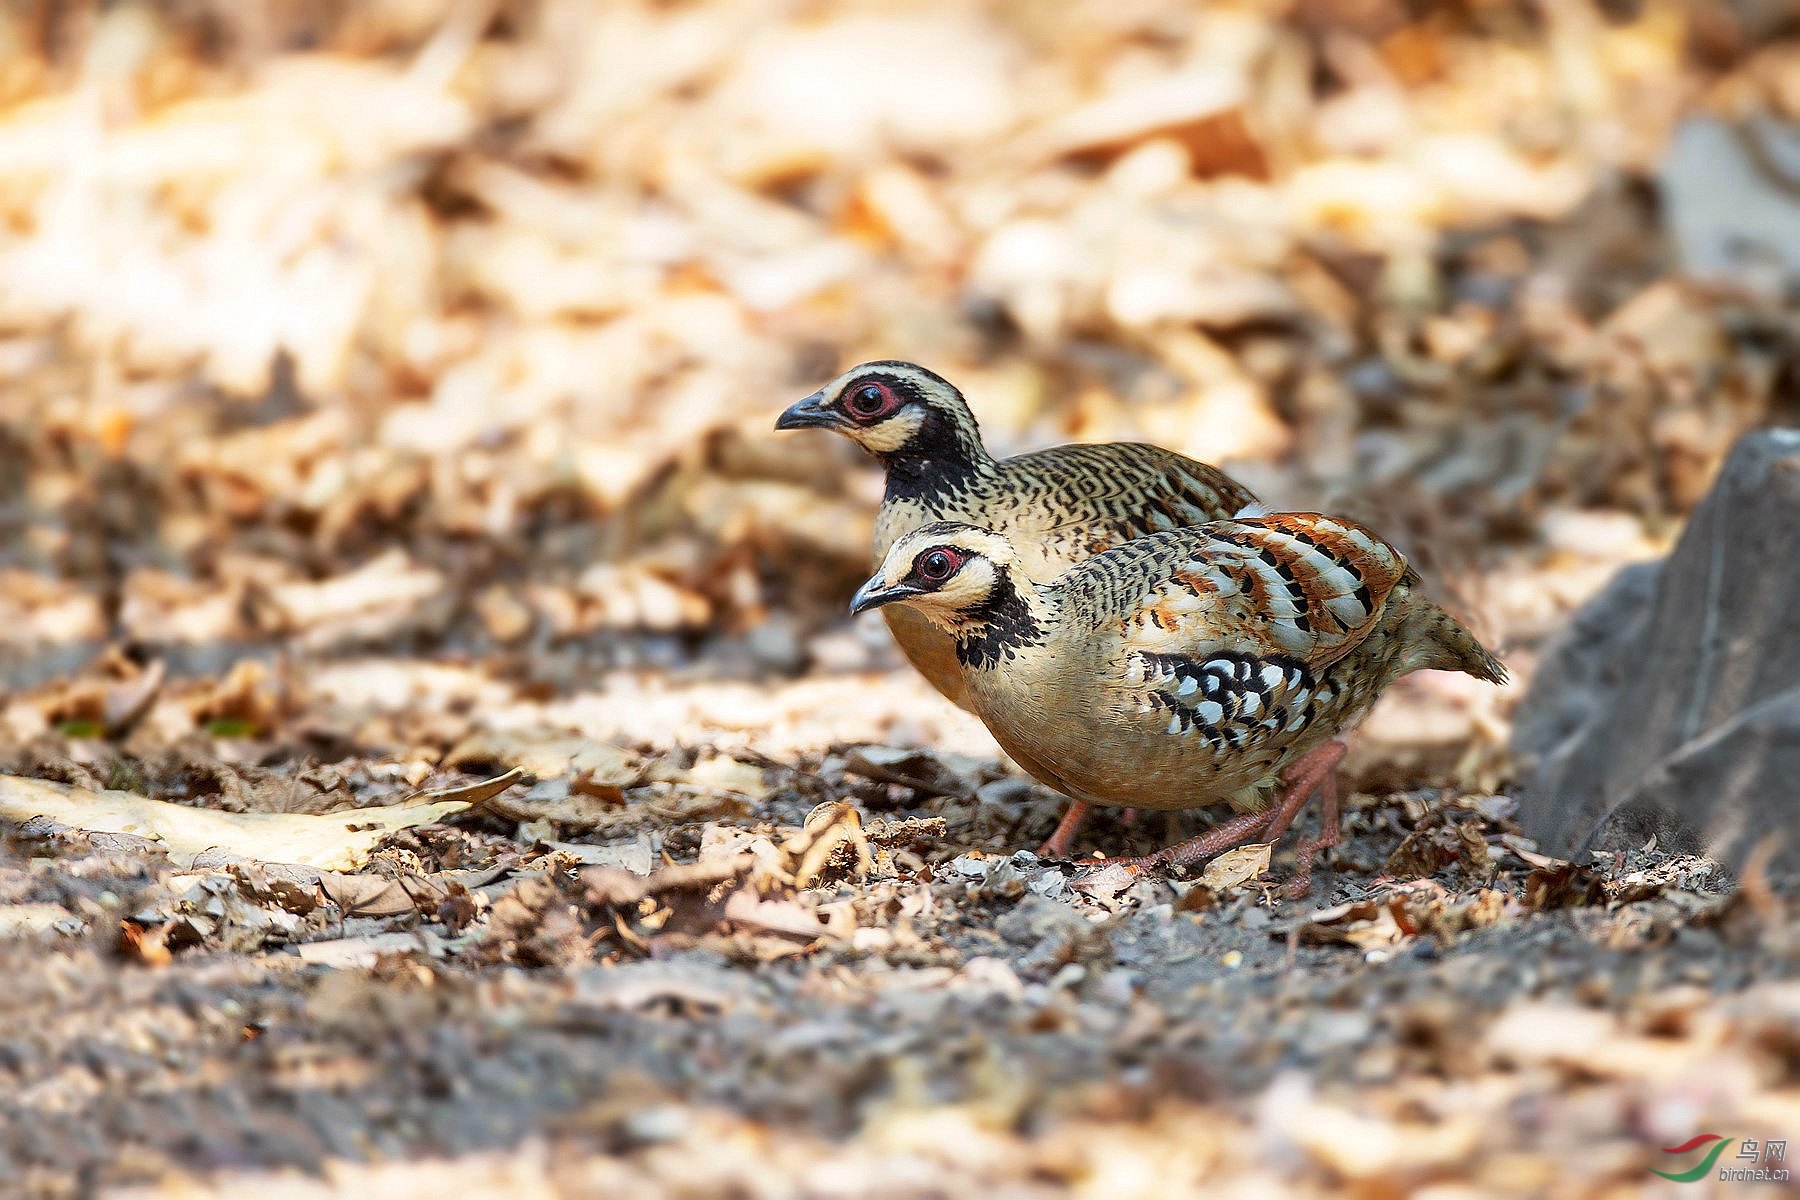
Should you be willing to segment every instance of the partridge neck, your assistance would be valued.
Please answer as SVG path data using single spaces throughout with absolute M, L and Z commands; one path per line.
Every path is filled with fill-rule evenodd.
M 991 670 L 1002 667 L 1031 649 L 1047 643 L 1056 612 L 1054 599 L 1029 581 L 1018 578 L 1008 569 L 980 609 L 973 613 L 956 634 L 957 657 L 964 666 L 977 671 Z
M 934 410 L 906 444 L 884 456 L 887 479 L 885 496 L 888 501 L 909 500 L 931 505 L 972 489 L 984 477 L 993 473 L 995 463 L 986 451 L 972 417 L 966 414 L 959 420 Z

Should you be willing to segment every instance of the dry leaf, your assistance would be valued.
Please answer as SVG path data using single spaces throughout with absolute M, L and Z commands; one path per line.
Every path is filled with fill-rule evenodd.
M 1217 892 L 1241 886 L 1261 876 L 1268 870 L 1273 846 L 1269 844 L 1249 844 L 1228 850 L 1209 861 L 1202 872 L 1198 883 Z
M 465 785 L 449 788 L 415 792 L 408 796 L 405 802 L 411 804 L 453 802 L 460 802 L 472 807 L 484 804 L 522 780 L 525 772 L 516 767 L 499 776 Z
M 978 779 L 976 762 L 961 756 L 947 756 L 922 750 L 877 746 L 862 746 L 848 752 L 844 759 L 844 769 L 869 779 L 909 787 L 926 796 L 944 795 L 967 799 L 974 795 Z
M 608 784 L 618 787 L 628 787 L 642 780 L 643 772 L 628 753 L 618 747 L 575 734 L 552 731 L 518 731 L 484 730 L 462 740 L 444 758 L 445 767 L 484 769 L 494 765 L 513 768 L 542 780 L 558 778 L 572 772 L 581 774 L 590 784 Z
M 271 813 L 228 813 L 173 804 L 121 791 L 90 791 L 18 776 L 0 775 L 0 817 L 20 824 L 42 816 L 77 829 L 138 835 L 157 841 L 177 866 L 189 866 L 203 851 L 219 849 L 245 858 L 334 869 L 354 869 L 380 840 L 397 830 L 436 822 L 469 806 L 463 801 L 358 809 L 323 815 Z
M 443 953 L 442 944 L 436 936 L 424 930 L 375 934 L 367 936 L 305 943 L 296 948 L 301 959 L 305 963 L 348 969 L 365 969 L 375 966 L 384 955 L 411 955 L 424 952 L 435 957 Z
M 371 875 L 324 872 L 321 876 L 320 885 L 325 894 L 341 911 L 344 916 L 385 917 L 414 912 L 416 906 L 413 896 L 396 880 Z
M 0 904 L 0 938 L 33 936 L 48 930 L 60 922 L 74 920 L 73 914 L 61 905 L 48 903 Z

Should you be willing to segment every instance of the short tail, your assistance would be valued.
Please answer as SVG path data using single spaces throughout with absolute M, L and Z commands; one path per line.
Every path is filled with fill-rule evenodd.
M 1414 619 L 1419 622 L 1417 644 L 1431 647 L 1418 665 L 1424 669 L 1458 671 L 1497 685 L 1504 685 L 1510 677 L 1506 667 L 1448 612 L 1415 592 L 1418 601 L 1423 601 Z M 1417 577 L 1409 571 L 1408 583 L 1417 585 Z
M 1456 625 L 1456 630 L 1461 636 L 1462 645 L 1458 647 L 1462 660 L 1458 668 L 1468 674 L 1497 685 L 1504 685 L 1509 679 L 1509 671 L 1494 655 L 1483 646 L 1463 627 Z

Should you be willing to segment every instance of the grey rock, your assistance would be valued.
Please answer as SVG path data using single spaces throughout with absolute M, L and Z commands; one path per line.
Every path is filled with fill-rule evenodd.
M 1739 124 L 1710 116 L 1691 116 L 1678 126 L 1657 178 L 1682 267 L 1689 275 L 1743 286 L 1761 283 L 1767 290 L 1778 291 L 1782 281 L 1800 277 L 1800 204 L 1794 199 L 1792 179 L 1800 172 L 1800 126 L 1759 114 Z
M 1513 749 L 1521 767 L 1519 823 L 1549 853 L 1626 848 L 1656 837 L 1665 849 L 1708 854 L 1738 866 L 1766 832 L 1789 829 L 1800 812 L 1800 430 L 1765 430 L 1741 438 L 1669 558 L 1662 564 L 1629 568 L 1578 614 L 1561 639 L 1547 652 L 1515 724 Z M 1784 874 L 1800 871 L 1800 838 L 1789 837 L 1775 861 Z

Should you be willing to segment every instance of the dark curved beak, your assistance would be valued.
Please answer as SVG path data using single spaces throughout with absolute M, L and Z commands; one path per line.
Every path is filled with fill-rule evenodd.
M 778 418 L 775 425 L 775 430 L 787 430 L 809 428 L 838 428 L 845 424 L 841 414 L 827 407 L 825 393 L 821 390 L 802 399 L 785 410 Z
M 879 575 L 870 579 L 856 592 L 851 601 L 850 612 L 855 615 L 892 603 L 898 602 L 924 593 L 918 587 L 903 583 L 887 586 Z

